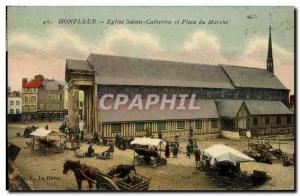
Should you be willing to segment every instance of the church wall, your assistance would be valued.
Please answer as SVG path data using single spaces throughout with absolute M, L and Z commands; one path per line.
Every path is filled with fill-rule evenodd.
M 114 138 L 117 133 L 124 137 L 128 137 L 145 136 L 147 135 L 147 130 L 151 130 L 149 131 L 156 136 L 161 129 L 163 137 L 173 137 L 178 134 L 181 137 L 187 137 L 191 126 L 193 130 L 193 133 L 197 135 L 202 134 L 207 134 L 220 133 L 220 119 L 202 119 L 197 121 L 202 125 L 196 125 L 196 120 L 183 120 L 163 121 L 141 122 L 132 122 L 110 123 L 102 123 L 102 132 L 99 132 L 101 136 L 109 138 Z M 143 128 L 139 131 L 138 124 L 142 124 Z M 161 128 L 159 124 L 164 123 L 164 128 Z M 178 126 L 180 122 L 183 122 L 181 127 Z M 111 128 L 117 125 L 117 129 Z
M 196 99 L 223 99 L 244 100 L 264 100 L 277 101 L 281 101 L 287 105 L 288 104 L 289 92 L 288 90 L 265 89 L 251 88 L 224 89 L 197 88 L 181 87 L 160 87 L 140 86 L 106 85 L 98 85 L 98 97 L 100 97 L 104 94 L 125 94 L 132 97 L 136 94 L 144 94 L 145 96 L 148 94 L 156 94 L 160 95 L 167 94 L 171 95 L 174 94 L 196 94 Z

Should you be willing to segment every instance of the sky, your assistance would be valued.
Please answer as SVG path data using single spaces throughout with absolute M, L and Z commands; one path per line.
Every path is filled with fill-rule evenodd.
M 273 54 L 275 74 L 287 88 L 294 92 L 294 7 L 289 7 L 7 7 L 7 39 L 8 61 L 8 85 L 14 90 L 20 90 L 22 78 L 31 78 L 36 74 L 42 74 L 47 78 L 53 78 L 57 80 L 64 80 L 65 61 L 69 58 L 76 59 L 86 59 L 90 53 L 110 54 L 126 56 L 180 61 L 204 64 L 228 64 L 266 69 L 266 62 L 269 25 L 272 25 Z M 129 20 L 172 20 L 173 24 L 130 24 L 112 25 L 106 23 L 108 19 Z M 58 24 L 59 19 L 96 19 L 97 24 Z M 228 24 L 208 24 L 209 20 L 221 21 L 225 20 Z M 196 21 L 197 24 L 181 24 L 182 20 Z M 174 24 L 175 20 L 180 20 L 180 24 Z M 205 24 L 198 24 L 200 20 L 205 21 Z

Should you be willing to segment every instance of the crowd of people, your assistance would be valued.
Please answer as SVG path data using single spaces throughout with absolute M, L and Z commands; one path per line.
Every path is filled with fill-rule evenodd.
M 198 164 L 200 164 L 201 156 L 201 151 L 198 145 L 197 144 L 197 139 L 196 141 L 193 137 L 193 130 L 191 127 L 189 130 L 189 138 L 187 142 L 186 149 L 186 156 L 187 158 L 188 156 L 189 160 L 194 153 L 195 159 L 196 166 Z M 170 154 L 172 153 L 173 154 L 173 158 L 177 158 L 179 151 L 179 137 L 177 134 L 175 137 L 175 142 L 167 142 L 165 148 L 165 156 L 166 158 L 170 158 Z
M 91 141 L 87 142 L 90 144 L 86 153 L 85 152 L 86 157 L 91 157 L 95 156 L 95 151 L 92 144 L 98 144 L 102 143 L 107 146 L 110 146 L 107 150 L 101 153 L 101 156 L 112 157 L 114 150 L 114 146 L 121 150 L 125 150 L 132 147 L 130 143 L 134 138 L 132 137 L 123 137 L 122 138 L 120 134 L 116 134 L 114 143 L 111 141 L 103 139 L 99 139 L 98 133 L 95 133 Z M 194 155 L 196 164 L 200 163 L 201 156 L 201 152 L 197 144 L 197 142 L 193 137 L 193 130 L 191 127 L 189 130 L 189 138 L 187 142 L 186 149 L 186 157 L 190 159 L 192 154 Z M 69 139 L 72 148 L 80 148 L 80 143 L 86 141 L 86 137 L 83 130 L 74 132 L 68 126 L 64 126 L 63 132 L 68 135 Z M 172 152 L 173 158 L 178 158 L 179 148 L 180 143 L 178 134 L 177 136 L 176 134 L 174 142 L 167 142 L 165 146 L 165 156 L 168 160 Z M 157 147 L 150 147 L 154 150 L 158 152 Z M 159 138 L 162 139 L 162 134 L 160 131 Z M 48 128 L 46 125 L 46 129 Z

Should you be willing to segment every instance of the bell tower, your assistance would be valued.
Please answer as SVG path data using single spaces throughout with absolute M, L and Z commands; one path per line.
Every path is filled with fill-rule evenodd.
M 267 69 L 269 72 L 274 73 L 273 59 L 272 48 L 272 44 L 271 31 L 272 29 L 270 25 L 269 30 L 269 35 L 268 48 L 267 61 L 266 59 L 267 65 Z
M 272 32 L 271 23 L 271 13 L 270 16 L 270 20 L 269 33 L 268 48 L 267 59 L 266 61 L 267 65 L 267 69 L 269 72 L 274 74 L 273 56 L 272 51 L 272 45 L 271 30 Z

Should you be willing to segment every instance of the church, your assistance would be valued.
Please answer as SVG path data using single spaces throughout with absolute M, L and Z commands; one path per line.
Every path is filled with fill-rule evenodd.
M 90 54 L 86 60 L 66 59 L 65 79 L 68 84 L 69 98 L 68 118 L 70 127 L 78 129 L 79 123 L 79 91 L 84 91 L 84 106 L 83 119 L 88 135 L 97 132 L 101 137 L 113 138 L 117 133 L 123 136 L 145 136 L 148 130 L 155 134 L 160 130 L 166 137 L 175 135 L 186 136 L 190 127 L 197 134 L 219 133 L 224 130 L 235 132 L 244 135 L 247 130 L 255 135 L 278 134 L 292 133 L 294 125 L 294 114 L 288 109 L 289 91 L 277 77 L 274 72 L 271 31 L 271 27 L 269 33 L 268 51 L 266 63 L 266 69 L 262 69 L 223 64 L 211 65 L 128 57 L 98 54 Z M 108 94 L 116 95 L 121 94 L 126 95 L 130 98 L 138 94 L 145 95 L 154 94 L 160 97 L 165 95 L 169 96 L 182 94 L 195 95 L 195 103 L 202 109 L 193 111 L 187 110 L 161 110 L 155 107 L 148 110 L 129 110 L 122 108 L 115 110 L 102 110 L 99 106 L 99 101 L 101 97 Z M 277 128 L 281 130 L 276 132 Z

